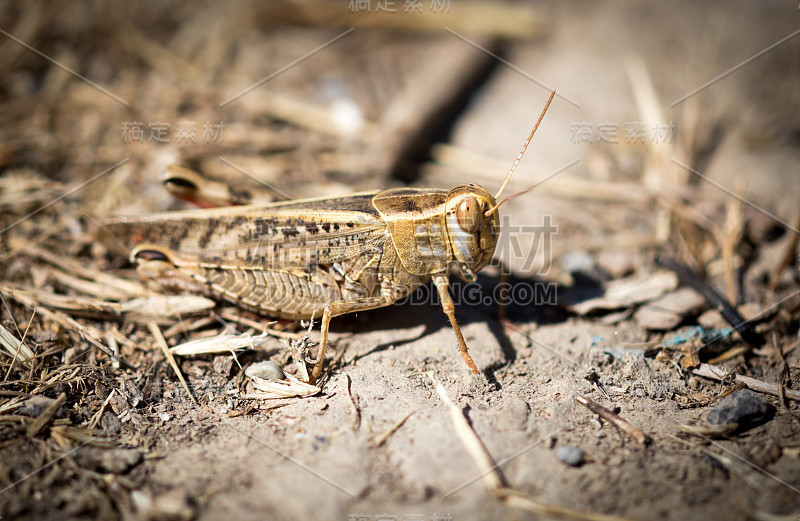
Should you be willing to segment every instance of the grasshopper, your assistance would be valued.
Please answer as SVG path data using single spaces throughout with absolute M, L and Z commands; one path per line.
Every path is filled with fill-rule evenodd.
M 114 234 L 133 247 L 129 257 L 144 271 L 182 285 L 199 285 L 242 308 L 278 318 L 314 320 L 321 317 L 320 349 L 308 383 L 314 383 L 322 372 L 331 319 L 349 313 L 385 307 L 401 299 L 432 279 L 465 361 L 472 373 L 479 374 L 459 328 L 448 286 L 451 271 L 466 281 L 475 281 L 477 272 L 492 259 L 499 235 L 498 209 L 508 198 L 496 203 L 531 141 L 554 96 L 553 92 L 496 196 L 472 183 L 450 189 L 401 188 L 359 193 L 341 197 L 326 197 L 208 209 L 169 212 L 133 217 L 120 217 L 108 222 Z

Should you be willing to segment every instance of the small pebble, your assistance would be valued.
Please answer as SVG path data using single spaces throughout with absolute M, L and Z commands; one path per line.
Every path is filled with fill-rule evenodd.
M 691 288 L 681 288 L 642 306 L 633 316 L 640 326 L 646 329 L 664 331 L 671 330 L 678 326 L 686 317 L 702 309 L 706 304 L 705 299 Z
M 75 456 L 76 462 L 82 467 L 101 472 L 116 474 L 121 474 L 126 472 L 131 468 L 139 464 L 143 459 L 143 453 L 137 449 L 102 449 L 90 447 L 80 447 Z
M 163 421 L 169 421 L 171 417 L 169 414 L 165 413 L 159 413 L 158 417 Z
M 595 261 L 591 254 L 585 251 L 578 250 L 569 252 L 562 257 L 561 262 L 563 268 L 570 273 L 577 272 L 584 272 L 591 271 L 595 266 Z
M 709 423 L 717 425 L 736 423 L 742 428 L 748 428 L 763 423 L 774 410 L 771 403 L 756 393 L 748 389 L 741 389 L 720 400 L 718 404 L 708 413 L 707 418 Z
M 556 455 L 559 460 L 569 466 L 578 466 L 583 463 L 585 454 L 583 450 L 575 446 L 563 445 L 565 446 L 559 446 L 556 450 Z
M 118 417 L 112 411 L 106 410 L 103 415 L 100 422 L 100 426 L 107 435 L 112 436 L 116 435 L 120 433 L 122 427 L 122 423 Z
M 271 380 L 283 380 L 285 377 L 285 373 L 279 365 L 270 361 L 265 361 L 254 364 L 246 369 L 246 373 L 248 376 Z
M 36 417 L 42 415 L 47 408 L 53 404 L 56 400 L 40 395 L 35 395 L 22 402 L 17 409 L 18 413 L 23 415 Z
M 697 323 L 706 329 L 713 330 L 722 328 L 730 325 L 722 316 L 718 309 L 709 309 L 702 313 L 697 319 Z
M 636 267 L 640 265 L 641 259 L 641 254 L 633 250 L 623 250 L 615 248 L 612 250 L 605 250 L 598 253 L 596 259 L 597 265 L 614 279 L 622 278 L 635 272 Z

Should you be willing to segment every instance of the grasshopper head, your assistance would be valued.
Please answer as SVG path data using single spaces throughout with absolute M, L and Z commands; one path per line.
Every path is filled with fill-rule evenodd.
M 499 234 L 499 222 L 497 210 L 503 203 L 533 189 L 536 185 L 504 199 L 499 203 L 495 202 L 500 196 L 523 156 L 555 95 L 553 91 L 535 125 L 495 196 L 493 196 L 480 186 L 469 184 L 458 186 L 449 192 L 445 206 L 447 234 L 455 258 L 457 271 L 464 280 L 473 281 L 477 278 L 475 273 L 485 266 L 494 254 Z
M 454 188 L 449 192 L 445 206 L 445 213 L 448 235 L 460 276 L 466 280 L 475 280 L 475 273 L 485 266 L 494 254 L 499 234 L 499 221 L 497 211 L 486 215 L 487 211 L 495 206 L 496 202 L 494 197 L 481 187 L 474 184 L 465 184 Z

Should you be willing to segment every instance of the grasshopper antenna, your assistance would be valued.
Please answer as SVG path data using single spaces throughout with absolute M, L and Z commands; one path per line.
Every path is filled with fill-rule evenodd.
M 497 200 L 502 193 L 507 184 L 527 149 L 533 137 L 545 115 L 557 91 L 553 90 L 544 108 L 531 132 L 517 157 L 506 176 L 500 188 L 494 198 Z M 506 198 L 487 211 L 483 214 L 488 217 L 493 213 L 504 203 L 511 199 L 528 192 L 536 186 L 535 185 L 523 191 Z

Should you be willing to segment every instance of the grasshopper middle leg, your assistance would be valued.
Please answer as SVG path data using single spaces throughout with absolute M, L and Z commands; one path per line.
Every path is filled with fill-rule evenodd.
M 321 375 L 328 343 L 330 322 L 332 318 L 353 312 L 369 310 L 390 304 L 392 300 L 388 298 L 378 298 L 366 299 L 360 302 L 350 302 L 338 301 L 327 304 L 324 309 L 321 321 L 320 347 L 318 357 L 309 379 L 308 383 L 313 384 Z M 469 353 L 467 346 L 455 316 L 454 305 L 449 294 L 448 273 L 440 273 L 432 276 L 439 294 L 443 310 L 450 322 L 453 329 L 463 358 L 469 368 L 473 374 L 481 374 Z

